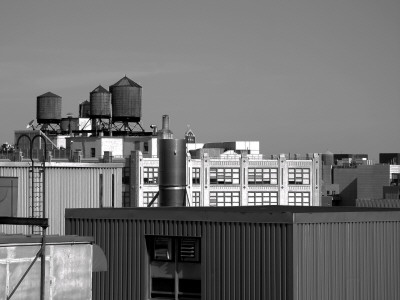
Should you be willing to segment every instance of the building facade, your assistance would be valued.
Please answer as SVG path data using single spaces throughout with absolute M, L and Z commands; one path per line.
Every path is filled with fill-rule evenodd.
M 284 154 L 272 159 L 266 159 L 260 154 L 238 154 L 231 150 L 218 155 L 211 151 L 212 155 L 204 151 L 199 158 L 194 158 L 188 153 L 187 158 L 187 189 L 188 201 L 191 206 L 236 206 L 259 205 L 289 205 L 316 206 L 320 205 L 320 160 L 318 154 L 310 154 L 305 158 L 287 159 Z M 144 157 L 140 151 L 133 151 L 130 159 L 130 163 L 124 173 L 126 175 L 123 182 L 130 185 L 129 191 L 123 195 L 125 206 L 144 207 L 148 205 L 158 192 L 158 157 Z

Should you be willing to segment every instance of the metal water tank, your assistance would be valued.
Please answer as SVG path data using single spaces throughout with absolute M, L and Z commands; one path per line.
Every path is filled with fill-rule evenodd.
M 62 132 L 76 131 L 79 130 L 79 118 L 70 118 L 66 117 L 68 118 L 62 118 L 61 120 L 60 127 Z
M 89 118 L 90 116 L 90 102 L 87 100 L 79 104 L 79 117 L 82 118 Z
M 111 116 L 111 95 L 109 91 L 108 91 L 100 85 L 90 93 L 90 117 L 93 118 L 110 118 Z
M 61 97 L 50 92 L 49 92 L 37 97 L 37 122 L 41 124 L 52 123 L 59 124 L 61 119 L 61 109 L 62 99 Z
M 140 122 L 142 113 L 141 110 L 141 105 L 142 87 L 130 79 L 125 76 L 120 80 L 109 88 L 112 96 L 112 121 L 136 122 Z

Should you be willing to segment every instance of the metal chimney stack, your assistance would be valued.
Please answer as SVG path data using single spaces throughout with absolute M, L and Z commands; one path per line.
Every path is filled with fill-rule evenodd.
M 173 133 L 169 128 L 169 116 L 167 115 L 163 115 L 162 124 L 162 129 L 158 131 L 158 138 L 161 139 L 172 139 L 173 137 Z
M 169 130 L 169 116 L 167 115 L 163 115 L 162 126 L 163 129 L 165 130 Z
M 159 195 L 158 200 L 159 206 L 185 206 L 186 202 L 186 143 L 184 139 L 160 139 L 158 142 L 159 166 Z

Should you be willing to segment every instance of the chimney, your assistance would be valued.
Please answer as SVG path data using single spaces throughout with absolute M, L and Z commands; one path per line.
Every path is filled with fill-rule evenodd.
M 169 116 L 167 115 L 163 115 L 162 124 L 162 129 L 158 131 L 158 138 L 161 139 L 173 139 L 173 133 L 169 128 Z

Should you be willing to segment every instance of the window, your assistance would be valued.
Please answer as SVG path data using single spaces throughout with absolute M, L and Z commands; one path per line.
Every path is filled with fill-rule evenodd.
M 248 184 L 266 184 L 277 185 L 278 183 L 278 170 L 275 168 L 249 168 L 248 171 Z
M 148 153 L 149 149 L 149 147 L 148 142 L 144 142 L 144 153 Z
M 193 168 L 192 171 L 192 184 L 200 184 L 200 168 Z
M 135 150 L 140 150 L 140 141 L 136 141 L 134 142 L 135 146 Z
M 130 205 L 130 195 L 129 191 L 123 191 L 122 193 L 123 203 L 123 207 L 129 207 Z
M 288 171 L 288 183 L 290 184 L 309 185 L 310 183 L 310 169 L 308 168 L 289 168 Z
M 157 193 L 158 192 L 143 192 L 143 205 L 146 206 L 150 203 L 153 198 Z M 158 199 L 156 199 L 154 203 L 153 202 L 152 206 L 158 206 Z
M 130 182 L 130 167 L 123 167 L 123 172 L 122 183 L 125 184 L 129 184 Z
M 195 191 L 197 192 L 192 192 L 192 196 L 193 206 L 200 206 L 200 192 Z
M 278 192 L 249 192 L 248 195 L 248 205 L 278 205 Z
M 156 236 L 148 236 L 146 240 L 150 256 L 150 293 L 151 299 L 201 299 L 201 268 L 200 245 L 200 238 L 192 237 L 178 237 Z
M 289 192 L 288 195 L 288 204 L 294 206 L 310 206 L 310 193 L 308 192 Z
M 400 184 L 399 185 L 400 181 L 400 174 L 398 173 L 394 173 L 392 174 L 391 175 L 391 180 L 390 185 L 393 186 L 399 186 Z
M 210 192 L 210 206 L 239 206 L 240 204 L 240 196 L 239 192 Z
M 144 184 L 157 184 L 158 180 L 158 167 L 144 167 L 143 170 L 143 178 Z
M 239 168 L 210 168 L 210 184 L 222 184 L 226 185 L 231 184 L 238 184 L 240 183 L 239 174 Z
M 92 158 L 96 157 L 96 149 L 95 148 L 91 148 L 91 156 Z

